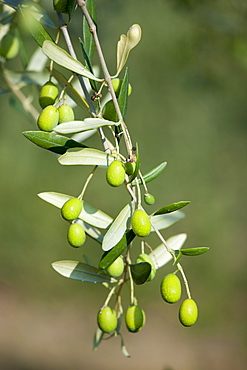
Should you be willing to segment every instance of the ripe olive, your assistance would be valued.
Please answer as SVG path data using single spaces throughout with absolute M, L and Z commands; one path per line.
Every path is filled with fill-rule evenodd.
M 68 13 L 68 0 L 53 0 L 53 4 L 54 10 L 60 13 Z
M 108 167 L 106 173 L 106 179 L 109 185 L 116 187 L 120 186 L 124 181 L 125 177 L 125 169 L 123 163 L 117 160 L 114 160 Z
M 39 96 L 39 103 L 42 108 L 44 108 L 50 105 L 53 105 L 55 102 L 58 96 L 58 89 L 56 85 L 52 82 L 51 81 L 47 81 L 42 87 Z
M 97 319 L 98 325 L 101 330 L 106 333 L 110 333 L 114 331 L 116 329 L 117 325 L 117 319 L 116 312 L 111 308 L 107 306 L 98 312 Z
M 0 41 L 0 53 L 4 58 L 8 59 L 12 59 L 16 57 L 19 51 L 20 46 L 18 38 L 13 34 L 11 33 L 9 33 L 5 35 L 4 36 Z
M 145 262 L 149 263 L 151 266 L 151 271 L 149 277 L 148 276 L 147 281 L 150 281 L 154 279 L 152 278 L 154 278 L 156 274 L 156 270 L 154 264 L 152 260 L 147 254 L 143 253 L 144 254 L 141 254 L 137 257 L 136 262 L 136 263 Z
M 126 174 L 130 176 L 131 175 L 133 174 L 135 170 L 136 164 L 135 162 L 128 162 L 130 161 L 126 162 L 125 165 L 124 163 L 125 169 Z
M 61 209 L 61 212 L 62 216 L 65 220 L 72 221 L 76 219 L 79 215 L 82 209 L 82 202 L 80 199 L 76 198 L 72 198 L 67 201 L 64 204 Z
M 169 303 L 174 303 L 178 301 L 181 297 L 181 284 L 179 279 L 175 274 L 171 273 L 167 275 L 166 275 L 163 279 L 160 286 L 161 295 L 164 300 Z
M 118 118 L 114 104 L 112 100 L 108 100 L 110 101 L 107 101 L 103 108 L 103 118 L 107 120 L 113 121 L 114 122 L 118 122 Z
M 132 217 L 132 229 L 135 234 L 140 237 L 144 237 L 149 235 L 151 231 L 151 223 L 149 218 L 145 211 L 138 209 L 139 210 L 135 210 Z
M 38 119 L 37 124 L 40 130 L 45 131 L 51 132 L 57 125 L 58 124 L 59 114 L 57 108 L 51 105 L 50 105 L 46 107 L 45 107 L 41 113 Z
M 118 78 L 115 78 L 111 80 L 113 88 L 117 97 L 118 97 L 118 96 L 120 92 L 121 87 L 123 80 Z M 130 95 L 132 91 L 132 87 L 130 83 L 128 85 L 128 95 Z
M 117 277 L 121 276 L 124 270 L 124 264 L 122 256 L 119 256 L 107 269 L 108 274 L 113 277 Z
M 125 319 L 126 326 L 129 331 L 135 333 L 141 330 L 145 324 L 145 314 L 143 310 L 138 306 L 137 305 L 133 305 L 129 307 L 128 308 L 126 312 Z
M 155 202 L 155 198 L 152 194 L 148 193 L 144 194 L 144 199 L 145 203 L 149 205 L 153 205 Z
M 196 302 L 192 299 L 187 299 L 182 302 L 182 303 L 179 310 L 179 319 L 182 324 L 183 325 L 187 327 L 191 326 L 197 321 L 198 315 L 198 308 Z
M 81 247 L 85 242 L 86 238 L 86 235 L 84 230 L 82 226 L 78 224 L 74 223 L 72 224 L 71 224 L 68 230 L 67 238 L 70 245 L 77 248 L 77 247 Z
M 70 122 L 70 121 L 74 121 L 74 114 L 73 110 L 69 105 L 65 104 L 64 104 L 58 107 L 59 114 L 59 123 Z

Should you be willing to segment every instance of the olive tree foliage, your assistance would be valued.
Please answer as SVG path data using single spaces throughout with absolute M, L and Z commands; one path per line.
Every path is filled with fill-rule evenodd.
M 128 330 L 135 333 L 141 330 L 146 320 L 144 310 L 138 306 L 138 285 L 146 284 L 155 278 L 156 272 L 172 259 L 172 270 L 162 281 L 160 287 L 162 297 L 166 302 L 175 303 L 181 298 L 181 280 L 187 296 L 180 306 L 179 317 L 183 326 L 190 326 L 195 323 L 198 315 L 197 305 L 193 299 L 182 263 L 181 257 L 200 255 L 207 251 L 207 247 L 181 249 L 186 239 L 186 234 L 182 233 L 173 236 L 166 240 L 161 232 L 185 216 L 181 209 L 189 204 L 189 201 L 178 201 L 162 207 L 151 213 L 147 210 L 149 206 L 155 204 L 155 197 L 148 190 L 149 183 L 161 175 L 166 166 L 166 162 L 160 163 L 146 173 L 142 173 L 138 143 L 132 142 L 131 130 L 126 121 L 128 103 L 132 90 L 126 65 L 128 59 L 141 40 L 142 34 L 141 26 L 137 24 L 130 25 L 125 34 L 120 35 L 116 50 L 116 67 L 114 75 L 110 75 L 98 37 L 96 4 L 94 0 L 54 0 L 53 5 L 57 20 L 55 24 L 40 3 L 31 1 L 3 0 L 1 4 L 0 32 L 1 44 L 1 94 L 12 93 L 24 113 L 37 124 L 37 130 L 23 132 L 23 136 L 39 147 L 56 154 L 51 156 L 51 161 L 57 160 L 63 166 L 89 166 L 91 170 L 90 175 L 86 178 L 81 191 L 77 196 L 55 192 L 43 192 L 37 195 L 43 200 L 60 209 L 61 214 L 68 224 L 68 242 L 73 247 L 78 248 L 90 242 L 90 237 L 97 242 L 102 250 L 102 256 L 97 266 L 93 265 L 89 256 L 84 255 L 83 261 L 62 260 L 51 263 L 54 270 L 65 277 L 86 282 L 101 284 L 106 291 L 106 300 L 99 304 L 98 327 L 95 334 L 93 348 L 97 349 L 102 339 L 109 336 L 119 336 L 123 354 L 129 357 L 121 332 L 123 317 Z M 110 217 L 111 209 L 101 210 L 87 202 L 87 190 L 92 179 L 96 177 L 99 171 L 105 171 L 110 195 L 113 188 L 125 187 L 128 197 L 128 201 L 115 218 Z M 30 97 L 25 95 L 25 87 L 34 85 L 39 86 L 40 111 L 35 108 Z M 80 12 L 82 17 L 78 38 L 71 39 L 70 28 L 75 12 Z M 37 44 L 37 49 L 29 59 L 23 41 L 23 33 L 28 34 Z M 18 57 L 24 69 L 17 72 L 8 68 L 8 61 Z M 124 285 L 129 291 L 128 309 L 124 312 L 121 296 Z M 98 132 L 98 147 L 87 146 L 83 143 Z M 75 120 L 73 110 L 76 105 L 88 116 L 83 119 Z M 158 246 L 150 246 L 149 237 L 151 233 L 157 234 Z M 76 43 L 80 43 L 81 53 L 78 58 L 73 47 Z M 137 259 L 133 260 L 133 250 L 140 251 Z M 97 65 L 93 64 L 93 55 L 97 61 Z

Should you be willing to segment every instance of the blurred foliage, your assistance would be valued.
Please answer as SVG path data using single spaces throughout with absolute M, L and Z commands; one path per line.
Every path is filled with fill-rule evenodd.
M 121 33 L 125 33 L 131 24 L 138 23 L 143 27 L 143 39 L 132 55 L 128 63 L 133 92 L 130 98 L 127 120 L 134 141 L 138 141 L 141 155 L 141 165 L 144 173 L 162 161 L 167 161 L 168 165 L 160 178 L 148 187 L 156 199 L 156 204 L 147 209 L 153 210 L 176 201 L 185 200 L 193 201 L 185 208 L 186 218 L 173 226 L 168 233 L 185 232 L 189 235 L 184 248 L 196 246 L 211 246 L 210 251 L 200 257 L 183 257 L 192 292 L 199 305 L 200 319 L 195 330 L 199 338 L 203 333 L 213 338 L 236 335 L 242 358 L 245 340 L 246 276 L 245 272 L 246 248 L 246 211 L 247 117 L 247 2 L 240 0 L 166 0 L 142 1 L 98 0 L 99 34 L 110 71 L 115 72 L 116 44 Z M 100 306 L 101 286 L 91 290 L 90 284 L 81 284 L 61 277 L 52 270 L 50 264 L 56 260 L 82 258 L 82 253 L 95 254 L 95 264 L 101 252 L 95 242 L 89 242 L 81 252 L 66 245 L 66 228 L 58 210 L 41 201 L 36 194 L 42 191 L 54 191 L 75 195 L 79 193 L 83 182 L 89 172 L 79 167 L 62 167 L 56 160 L 56 156 L 33 145 L 22 136 L 22 131 L 36 129 L 34 125 L 14 109 L 12 96 L 1 94 L 0 154 L 1 188 L 1 234 L 0 283 L 11 290 L 20 292 L 28 299 L 46 300 L 50 298 L 58 300 L 63 297 L 73 301 L 80 301 L 80 295 L 90 290 L 90 299 L 97 300 L 96 306 Z M 87 192 L 86 197 L 114 217 L 127 198 L 122 189 L 116 189 L 115 196 L 108 197 L 108 185 L 104 183 L 105 172 L 101 170 Z M 143 291 L 142 308 L 152 298 L 152 304 L 159 311 L 164 309 L 159 294 L 159 284 L 163 276 L 172 270 L 172 265 L 167 265 L 157 273 L 157 277 Z M 77 32 L 80 15 L 79 11 L 70 27 L 75 37 L 79 36 Z M 26 34 L 23 41 L 27 43 L 30 55 L 37 46 Z M 147 321 L 152 322 L 157 315 L 152 315 L 152 306 L 148 304 Z M 98 145 L 99 141 L 96 135 L 85 144 Z M 21 68 L 17 61 L 9 61 L 9 68 Z M 76 119 L 82 118 L 85 114 L 77 108 Z M 102 180 L 103 185 L 99 194 L 97 182 Z M 150 243 L 155 246 L 159 243 L 154 236 Z M 238 369 L 244 368 L 240 361 Z

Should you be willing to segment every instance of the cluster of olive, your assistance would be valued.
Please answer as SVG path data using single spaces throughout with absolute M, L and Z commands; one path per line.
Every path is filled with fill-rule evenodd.
M 85 243 L 86 237 L 85 231 L 81 225 L 75 222 L 82 210 L 83 203 L 82 202 L 79 198 L 72 198 L 67 201 L 66 201 L 61 209 L 61 213 L 63 218 L 66 220 L 71 222 L 71 223 L 68 230 L 67 237 L 68 241 L 70 245 L 76 248 L 80 247 Z
M 161 283 L 160 288 L 161 295 L 164 300 L 169 303 L 175 303 L 180 300 L 181 296 L 181 284 L 179 279 L 174 273 L 170 273 L 164 277 Z M 180 307 L 179 312 L 179 320 L 183 325 L 188 327 L 193 325 L 196 321 L 198 317 L 198 308 L 196 303 L 193 299 L 189 298 L 183 301 Z
M 39 99 L 39 103 L 42 109 L 43 109 L 38 118 L 37 124 L 40 130 L 50 132 L 59 124 L 62 123 L 72 121 L 74 120 L 74 114 L 73 110 L 69 105 L 65 104 L 60 105 L 57 109 L 55 105 L 58 97 L 58 89 L 56 85 L 51 81 L 47 81 L 42 87 L 40 92 Z

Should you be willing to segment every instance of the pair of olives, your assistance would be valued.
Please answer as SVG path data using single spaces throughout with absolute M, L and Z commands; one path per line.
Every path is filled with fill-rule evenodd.
M 61 213 L 63 218 L 68 221 L 75 221 L 78 217 L 80 214 L 83 205 L 81 200 L 77 198 L 73 198 L 66 201 L 61 209 Z M 86 238 L 86 234 L 82 226 L 76 223 L 72 223 L 69 227 L 67 235 L 67 238 L 70 245 L 76 248 L 80 247 L 81 246 L 85 243 Z
M 145 313 L 138 305 L 133 305 L 128 307 L 125 316 L 125 321 L 127 329 L 131 332 L 135 333 L 141 330 L 145 324 Z M 116 313 L 110 306 L 106 306 L 98 312 L 97 318 L 97 322 L 100 329 L 105 333 L 111 333 L 116 330 L 118 322 Z
M 136 163 L 127 161 L 126 163 L 122 163 L 122 162 L 118 160 L 114 160 L 108 167 L 106 173 L 106 180 L 110 186 L 115 187 L 122 185 L 125 179 L 126 174 L 130 176 L 134 173 Z
M 163 279 L 161 283 L 160 288 L 161 295 L 164 300 L 169 303 L 176 303 L 181 297 L 181 284 L 179 278 L 175 274 L 171 273 L 171 274 L 166 275 Z M 193 325 L 197 321 L 198 315 L 198 309 L 197 305 L 193 299 L 189 298 L 184 300 L 181 305 L 179 311 L 179 320 L 183 325 L 188 327 Z
M 40 105 L 43 109 L 38 119 L 37 123 L 40 130 L 51 132 L 58 124 L 65 122 L 74 121 L 74 113 L 72 108 L 68 104 L 63 104 L 57 108 L 53 105 L 56 101 L 58 97 L 58 89 L 56 85 L 52 82 L 48 80 L 43 86 L 40 91 L 39 100 Z

